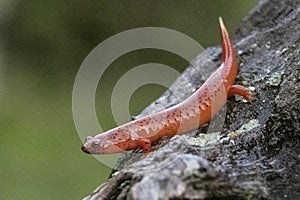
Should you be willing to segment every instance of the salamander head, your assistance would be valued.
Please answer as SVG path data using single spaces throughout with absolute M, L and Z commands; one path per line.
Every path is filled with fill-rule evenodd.
M 85 141 L 81 148 L 85 153 L 92 154 L 105 154 L 118 153 L 124 151 L 124 149 L 121 149 L 120 146 L 121 143 L 120 142 L 116 142 L 112 140 L 111 141 L 111 136 L 106 134 L 100 134 L 92 138 L 91 136 L 86 137 Z

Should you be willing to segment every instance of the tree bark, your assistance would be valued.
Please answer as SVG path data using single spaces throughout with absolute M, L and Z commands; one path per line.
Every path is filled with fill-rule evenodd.
M 151 199 L 155 200 L 162 199 L 300 199 L 300 34 L 300 0 L 262 0 L 242 22 L 235 38 L 234 42 L 239 61 L 239 72 L 235 83 L 254 88 L 255 100 L 251 102 L 246 102 L 239 98 L 229 98 L 226 107 L 226 118 L 221 132 L 203 134 L 209 132 L 209 125 L 205 125 L 198 130 L 185 135 L 179 135 L 172 138 L 164 138 L 153 145 L 154 152 L 140 156 L 134 152 L 126 152 L 119 160 L 117 166 L 120 170 L 112 174 L 108 181 L 97 188 L 87 199 Z M 183 79 L 191 80 L 192 87 L 196 87 L 208 77 L 201 76 L 197 73 L 193 73 L 195 69 L 215 71 L 214 67 L 208 68 L 211 63 L 202 53 L 194 61 L 194 66 L 188 68 L 176 82 L 171 87 L 172 93 L 168 91 L 160 98 L 141 113 L 139 117 L 168 106 L 176 102 L 178 98 L 184 99 L 192 93 L 191 85 L 184 85 Z M 213 61 L 220 62 L 221 50 L 218 46 L 206 49 Z

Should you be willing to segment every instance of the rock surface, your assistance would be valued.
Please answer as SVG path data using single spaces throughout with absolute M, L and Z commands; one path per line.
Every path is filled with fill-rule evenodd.
M 234 42 L 238 54 L 239 64 L 239 71 L 236 83 L 244 85 L 253 89 L 255 94 L 255 101 L 247 102 L 237 97 L 229 99 L 226 106 L 210 124 L 202 127 L 198 130 L 188 134 L 162 139 L 153 145 L 154 152 L 144 155 L 134 152 L 125 152 L 118 162 L 118 169 L 107 182 L 98 187 L 87 199 L 151 199 L 155 200 L 163 199 L 300 199 L 300 33 L 300 0 L 267 0 L 261 1 L 241 24 Z M 207 48 L 207 53 L 200 54 L 193 62 L 193 67 L 189 67 L 173 85 L 163 96 L 148 107 L 140 116 L 165 108 L 189 96 L 194 88 L 203 82 L 208 77 L 200 74 L 208 74 L 215 69 L 211 60 L 219 64 L 221 48 Z M 205 70 L 209 73 L 194 73 Z M 182 80 L 190 80 L 189 85 Z M 210 54 L 210 60 L 205 54 Z

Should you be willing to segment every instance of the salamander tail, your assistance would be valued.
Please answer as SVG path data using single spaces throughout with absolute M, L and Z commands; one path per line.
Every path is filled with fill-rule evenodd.
M 228 34 L 227 30 L 222 19 L 222 17 L 219 17 L 219 21 L 221 33 L 222 49 L 222 62 L 226 62 L 224 61 L 231 55 L 229 55 L 231 44 Z

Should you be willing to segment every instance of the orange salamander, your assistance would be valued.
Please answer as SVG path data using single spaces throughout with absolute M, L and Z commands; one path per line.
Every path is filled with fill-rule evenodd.
M 237 74 L 237 63 L 236 54 L 221 17 L 219 19 L 222 43 L 222 61 L 221 65 L 207 80 L 204 84 L 189 97 L 180 103 L 164 110 L 141 118 L 130 122 L 110 130 L 104 133 L 99 134 L 93 137 L 89 136 L 85 139 L 85 143 L 81 146 L 83 151 L 90 154 L 103 154 L 118 153 L 127 150 L 131 150 L 141 148 L 143 153 L 147 153 L 151 151 L 151 143 L 156 141 L 163 137 L 170 137 L 179 134 L 186 133 L 190 131 L 195 130 L 207 122 L 225 105 L 227 98 L 233 95 L 239 95 L 250 101 L 252 97 L 251 91 L 240 85 L 233 85 Z

